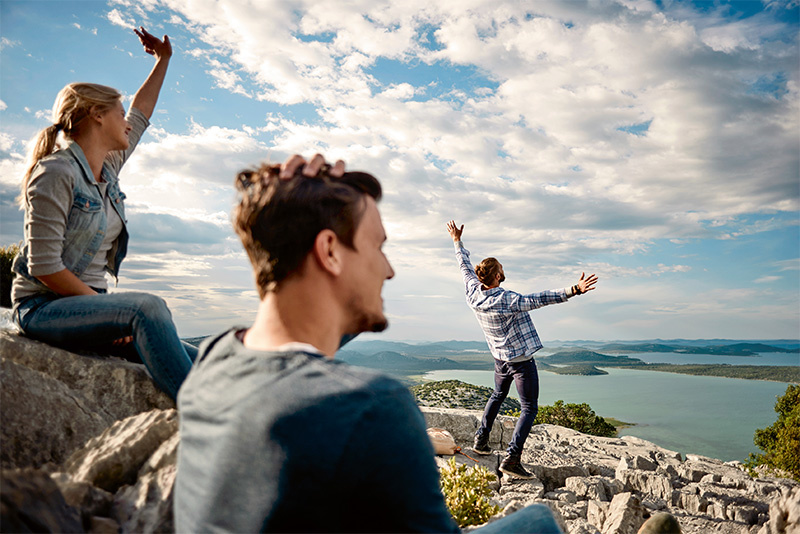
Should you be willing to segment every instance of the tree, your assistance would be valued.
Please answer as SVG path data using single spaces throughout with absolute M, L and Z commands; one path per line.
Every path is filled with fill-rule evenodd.
M 15 243 L 4 247 L 0 247 L 0 306 L 7 307 L 11 307 L 11 285 L 15 274 L 11 270 L 11 265 L 14 258 L 19 251 L 19 247 Z
M 778 397 L 774 408 L 778 415 L 776 422 L 772 425 L 764 429 L 757 429 L 754 436 L 754 443 L 765 452 L 761 454 L 750 454 L 747 464 L 751 469 L 760 466 L 766 466 L 771 472 L 784 472 L 796 480 L 800 481 L 800 385 L 789 384 L 784 395 Z
M 616 428 L 601 417 L 596 415 L 587 403 L 575 404 L 565 404 L 563 400 L 557 400 L 553 406 L 541 406 L 533 424 L 553 424 L 573 429 L 583 433 L 599 436 L 612 437 L 616 435 Z

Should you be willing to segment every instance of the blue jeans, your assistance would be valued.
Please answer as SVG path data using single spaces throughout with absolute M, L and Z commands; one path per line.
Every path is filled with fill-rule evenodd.
M 521 413 L 506 451 L 509 456 L 520 457 L 525 442 L 529 434 L 538 411 L 539 382 L 537 369 L 533 359 L 515 363 L 507 362 L 495 359 L 495 388 L 486 405 L 480 427 L 476 434 L 481 437 L 488 435 L 498 414 L 502 404 L 509 392 L 512 381 L 514 382 L 518 393 L 521 406 Z
M 501 534 L 505 533 L 526 534 L 563 534 L 554 518 L 552 512 L 546 505 L 538 504 L 533 504 L 510 514 L 483 527 L 474 530 L 473 532 L 483 534 Z
M 159 388 L 174 399 L 197 354 L 197 348 L 183 342 L 179 338 L 169 310 L 163 299 L 146 293 L 130 292 L 109 294 L 100 289 L 98 295 L 60 297 L 53 293 L 41 293 L 21 299 L 14 307 L 14 319 L 25 335 L 52 345 L 70 349 L 78 349 L 107 352 L 116 352 L 111 342 L 127 336 L 133 336 L 131 346 L 134 359 L 144 363 Z

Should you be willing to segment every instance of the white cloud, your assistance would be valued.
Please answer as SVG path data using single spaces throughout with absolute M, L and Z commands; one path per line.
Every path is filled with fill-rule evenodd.
M 17 46 L 20 44 L 19 41 L 12 40 L 5 37 L 0 37 L 0 51 L 4 50 L 4 49 Z
M 130 18 L 126 18 L 118 9 L 113 9 L 107 14 L 107 18 L 112 24 L 126 28 L 132 28 L 136 25 L 134 20 Z
M 571 3 L 540 2 L 529 10 L 498 2 L 445 3 L 433 8 L 420 3 L 357 3 L 334 10 L 328 2 L 300 3 L 289 13 L 280 3 L 243 10 L 238 4 L 194 3 L 190 11 L 182 1 L 170 2 L 209 46 L 233 62 L 209 59 L 218 86 L 246 95 L 244 72 L 258 88 L 259 98 L 282 103 L 310 102 L 318 106 L 323 122 L 284 125 L 276 140 L 286 150 L 338 149 L 382 169 L 397 160 L 411 161 L 417 175 L 401 177 L 433 195 L 418 202 L 432 215 L 445 206 L 435 202 L 444 192 L 454 205 L 474 206 L 473 194 L 500 201 L 527 205 L 519 226 L 555 225 L 605 227 L 619 239 L 637 236 L 683 238 L 708 234 L 704 221 L 760 211 L 796 209 L 797 127 L 796 55 L 770 48 L 763 40 L 778 29 L 757 20 L 745 25 L 713 16 L 713 23 L 684 9 L 682 21 L 644 2 L 594 5 L 590 11 Z M 408 101 L 424 90 L 407 82 L 382 86 L 370 69 L 377 58 L 402 61 L 444 62 L 475 67 L 498 89 Z M 780 100 L 749 92 L 747 81 L 780 68 L 793 74 L 786 87 L 792 90 Z M 748 44 L 715 50 L 706 42 L 714 32 L 748 35 Z M 431 24 L 438 50 L 423 48 L 420 31 Z M 445 175 L 430 179 L 423 163 L 438 160 Z M 635 125 L 649 125 L 637 136 L 617 129 Z M 619 214 L 632 214 L 628 229 L 616 227 Z M 760 68 L 753 62 L 752 47 L 767 59 Z M 555 200 L 566 194 L 575 200 Z
M 0 100 L 0 111 L 3 111 L 7 109 L 7 105 L 4 101 Z

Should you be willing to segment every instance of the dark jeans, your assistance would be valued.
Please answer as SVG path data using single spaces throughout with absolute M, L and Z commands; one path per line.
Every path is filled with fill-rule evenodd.
M 115 340 L 128 336 L 134 337 L 130 347 L 121 347 L 118 354 L 131 360 L 127 352 L 135 351 L 134 359 L 143 362 L 159 388 L 174 399 L 197 354 L 197 349 L 179 339 L 171 314 L 163 300 L 147 293 L 129 292 L 108 293 L 99 289 L 100 295 L 62 297 L 50 292 L 30 296 L 22 299 L 15 305 L 15 320 L 26 336 L 62 348 L 107 351 Z
M 514 382 L 518 393 L 521 406 L 521 413 L 516 425 L 507 449 L 508 456 L 520 457 L 522 450 L 538 411 L 539 382 L 537 369 L 533 359 L 516 363 L 506 362 L 495 359 L 495 389 L 488 401 L 485 408 L 481 425 L 476 434 L 480 436 L 488 435 L 499 412 L 502 404 L 509 392 L 512 381 Z

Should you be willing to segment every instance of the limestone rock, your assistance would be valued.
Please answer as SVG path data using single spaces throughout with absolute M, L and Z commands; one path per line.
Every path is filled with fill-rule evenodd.
M 174 402 L 156 387 L 143 364 L 133 363 L 117 358 L 92 355 L 83 355 L 61 349 L 12 333 L 0 331 L 0 354 L 5 358 L 47 375 L 63 383 L 71 389 L 79 391 L 88 399 L 92 400 L 99 409 L 117 420 L 155 408 L 164 409 L 175 408 Z
M 113 420 L 80 392 L 71 389 L 59 381 L 7 359 L 3 357 L 0 363 L 0 407 L 0 458 L 3 468 L 26 467 L 40 467 L 47 463 L 60 464 L 73 451 L 87 440 L 103 431 Z
M 30 468 L 2 471 L 0 487 L 0 515 L 3 532 L 61 532 L 78 533 L 85 532 L 79 511 L 66 503 L 57 485 L 48 474 L 43 471 Z
M 618 494 L 612 499 L 602 531 L 603 534 L 635 534 L 644 521 L 644 509 L 639 498 L 634 494 L 626 492 Z
M 177 411 L 172 410 L 155 410 L 127 418 L 114 424 L 99 436 L 91 440 L 81 449 L 75 452 L 65 463 L 65 471 L 78 481 L 86 481 L 107 491 L 115 492 L 121 485 L 134 483 L 139 470 L 165 441 L 176 433 L 178 425 Z
M 582 519 L 576 519 L 570 524 L 568 534 L 600 534 L 600 530 L 593 525 Z
M 60 464 L 89 439 L 98 435 L 115 421 L 154 408 L 168 409 L 174 407 L 172 400 L 156 388 L 143 365 L 112 358 L 102 358 L 79 355 L 32 340 L 5 330 L 0 332 L 0 376 L 3 386 L 0 391 L 0 463 L 3 468 L 26 467 L 39 467 L 47 463 Z
M 765 534 L 800 534 L 800 487 L 794 487 L 789 489 L 785 489 L 770 503 L 769 510 L 769 521 L 764 526 L 766 530 Z
M 589 500 L 587 507 L 587 522 L 595 527 L 599 530 L 603 527 L 609 510 L 610 504 L 609 502 L 603 502 L 595 500 Z
M 578 499 L 587 500 L 609 501 L 612 499 L 607 495 L 606 488 L 607 484 L 602 476 L 594 476 L 592 477 L 570 477 L 565 480 L 565 487 L 576 495 Z
M 445 428 L 451 433 L 458 444 L 465 448 L 472 446 L 475 432 L 480 425 L 480 412 L 457 409 L 426 407 L 422 409 L 428 427 Z M 508 416 L 498 416 L 489 437 L 489 446 L 499 450 L 504 450 L 513 433 L 516 419 Z
M 174 532 L 173 507 L 173 491 L 176 474 L 176 466 L 172 465 L 140 476 L 134 485 L 125 487 L 119 491 L 115 499 L 113 511 L 114 518 L 120 523 L 123 532 L 139 532 L 162 533 Z
M 74 481 L 67 473 L 52 473 L 51 477 L 59 488 L 67 504 L 81 510 L 84 515 L 107 517 L 111 511 L 111 505 L 113 501 L 113 495 L 86 482 Z
M 635 491 L 652 495 L 658 498 L 666 500 L 671 499 L 673 492 L 673 487 L 669 479 L 665 476 L 652 472 L 633 470 L 626 470 L 617 473 L 622 477 L 618 478 L 624 485 L 625 491 Z
M 173 499 L 173 491 L 176 474 L 177 451 L 180 440 L 177 431 L 165 441 L 142 467 L 139 472 L 137 481 L 134 485 L 121 488 L 115 497 L 112 516 L 119 522 L 124 532 L 144 532 L 165 533 L 174 531 L 174 520 L 172 511 Z

